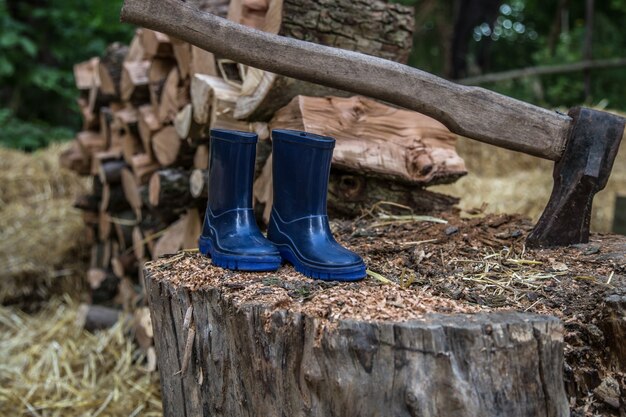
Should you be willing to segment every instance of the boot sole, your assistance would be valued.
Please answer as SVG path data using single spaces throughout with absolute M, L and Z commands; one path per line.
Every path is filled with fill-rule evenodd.
M 204 255 L 211 258 L 213 265 L 224 269 L 255 272 L 260 272 L 275 271 L 282 265 L 282 260 L 280 256 L 245 256 L 224 254 L 216 250 L 210 240 L 201 237 L 199 240 L 199 251 Z
M 322 268 L 309 265 L 298 259 L 289 246 L 278 246 L 278 249 L 282 258 L 293 265 L 296 271 L 310 278 L 326 281 L 337 281 L 350 282 L 362 280 L 366 275 L 366 269 L 365 265 L 360 265 L 350 268 L 341 268 L 341 270 L 330 268 Z

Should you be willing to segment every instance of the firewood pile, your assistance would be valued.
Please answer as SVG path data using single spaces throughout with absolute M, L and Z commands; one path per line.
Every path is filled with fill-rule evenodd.
M 271 206 L 271 128 L 292 128 L 337 138 L 328 201 L 330 213 L 356 217 L 382 200 L 404 206 L 416 213 L 447 210 L 458 200 L 425 190 L 425 186 L 452 182 L 466 173 L 464 163 L 455 150 L 455 137 L 440 123 L 421 114 L 399 109 L 362 97 L 348 97 L 346 93 L 264 72 L 227 60 L 153 30 L 137 29 L 130 45 L 113 43 L 100 56 L 75 65 L 74 71 L 83 124 L 70 149 L 60 157 L 63 165 L 93 180 L 92 190 L 74 203 L 82 211 L 91 248 L 91 261 L 86 276 L 91 292 L 91 302 L 134 311 L 143 304 L 142 263 L 184 249 L 196 249 L 206 203 L 210 128 L 222 128 L 249 131 L 258 133 L 255 204 L 261 222 Z M 368 2 L 277 0 L 204 0 L 187 3 L 248 26 L 278 34 L 358 51 L 405 63 L 411 48 L 414 9 L 382 0 Z

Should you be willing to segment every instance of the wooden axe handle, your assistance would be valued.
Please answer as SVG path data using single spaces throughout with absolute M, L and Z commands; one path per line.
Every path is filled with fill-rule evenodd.
M 573 121 L 569 116 L 548 110 L 480 88 L 458 85 L 423 71 L 391 61 L 363 54 L 284 37 L 259 31 L 195 9 L 180 0 L 125 0 L 121 15 L 122 20 L 165 33 L 226 58 L 270 72 L 372 97 L 431 116 L 444 124 L 454 133 L 494 145 L 552 160 L 559 160 L 565 148 Z

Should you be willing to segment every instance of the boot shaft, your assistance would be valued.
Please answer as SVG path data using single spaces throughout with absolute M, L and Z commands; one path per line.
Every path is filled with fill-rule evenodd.
M 243 209 L 252 208 L 252 187 L 254 176 L 254 167 L 256 152 L 257 135 L 253 133 L 232 131 L 217 129 L 211 129 L 211 135 L 209 165 L 208 194 L 208 206 L 215 215 L 234 209 Z
M 290 221 L 307 216 L 326 215 L 327 193 L 333 149 L 335 142 L 333 138 L 303 132 L 288 130 L 272 130 L 273 184 L 273 207 L 285 221 Z

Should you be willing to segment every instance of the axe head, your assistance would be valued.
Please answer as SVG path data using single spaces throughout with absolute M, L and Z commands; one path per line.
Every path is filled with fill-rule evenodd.
M 626 122 L 624 118 L 605 112 L 584 108 L 574 108 L 569 113 L 574 122 L 562 157 L 556 162 L 553 174 L 554 186 L 548 204 L 535 227 L 528 237 L 526 243 L 530 247 L 564 246 L 589 242 L 589 231 L 593 199 L 596 193 L 606 187 L 623 135 Z

